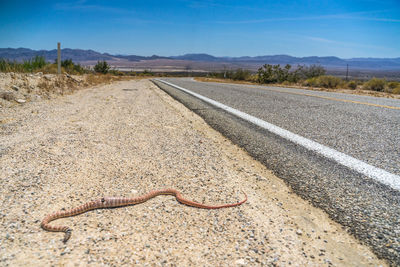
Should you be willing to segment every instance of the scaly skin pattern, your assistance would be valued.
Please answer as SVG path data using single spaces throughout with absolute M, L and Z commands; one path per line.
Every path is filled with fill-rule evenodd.
M 62 218 L 74 216 L 84 213 L 91 210 L 105 208 L 109 208 L 120 207 L 142 203 L 146 201 L 159 195 L 172 195 L 176 197 L 177 201 L 188 206 L 204 209 L 218 209 L 239 206 L 247 201 L 247 196 L 245 193 L 245 199 L 239 202 L 230 204 L 218 205 L 215 206 L 211 205 L 207 205 L 191 201 L 183 198 L 180 192 L 174 189 L 163 189 L 161 190 L 156 190 L 152 191 L 147 194 L 137 197 L 132 198 L 116 197 L 106 197 L 89 202 L 75 208 L 69 210 L 63 211 L 59 211 L 55 213 L 47 215 L 41 223 L 41 226 L 44 230 L 56 232 L 65 232 L 65 236 L 63 240 L 64 243 L 68 241 L 71 236 L 72 229 L 67 226 L 53 226 L 49 224 L 52 221 Z

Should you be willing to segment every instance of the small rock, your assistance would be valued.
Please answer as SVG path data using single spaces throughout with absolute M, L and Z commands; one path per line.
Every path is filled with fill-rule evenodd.
M 72 251 L 67 247 L 63 252 L 62 251 L 60 255 L 64 255 L 69 253 Z
M 32 100 L 30 101 L 37 101 L 41 100 L 41 96 L 37 95 L 31 95 L 30 99 Z
M 4 91 L 0 91 L 0 98 L 1 98 L 5 100 L 10 101 L 15 100 L 16 97 L 13 92 Z
M 20 89 L 18 86 L 14 85 L 13 84 L 11 88 L 16 91 L 19 91 Z
M 240 259 L 236 260 L 235 264 L 237 265 L 244 266 L 247 264 L 245 260 L 246 259 Z
M 26 100 L 22 99 L 17 99 L 16 102 L 21 103 L 21 104 L 26 102 Z
M 40 76 L 44 74 L 42 72 L 38 72 L 34 75 Z
M 296 231 L 297 236 L 298 235 L 302 235 L 303 232 L 299 229 Z

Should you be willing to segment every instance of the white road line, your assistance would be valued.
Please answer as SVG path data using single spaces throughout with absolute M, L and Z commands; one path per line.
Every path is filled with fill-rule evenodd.
M 158 79 L 153 79 L 155 80 L 176 88 L 208 103 L 224 110 L 240 118 L 250 122 L 271 132 L 292 142 L 302 146 L 327 158 L 334 160 L 340 164 L 377 181 L 389 186 L 394 189 L 400 191 L 400 176 L 388 172 L 380 168 L 375 167 L 364 162 L 328 147 L 284 129 L 253 116 L 235 109 L 191 91 L 171 83 Z

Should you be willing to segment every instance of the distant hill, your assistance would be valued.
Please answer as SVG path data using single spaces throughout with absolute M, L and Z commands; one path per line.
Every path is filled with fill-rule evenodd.
M 205 54 L 184 54 L 186 55 L 176 56 L 172 56 L 169 58 L 173 59 L 186 60 L 193 61 L 212 62 L 219 61 L 223 61 L 222 58 L 215 57 L 211 55 Z
M 348 63 L 352 69 L 388 70 L 400 70 L 400 58 L 361 58 L 343 59 L 331 56 L 325 57 L 309 56 L 311 57 L 295 57 L 287 55 L 258 56 L 252 57 L 247 56 L 239 57 L 216 57 L 205 54 L 188 54 L 180 56 L 172 57 L 176 59 L 196 61 L 219 62 L 244 63 L 275 64 L 307 65 L 316 64 L 329 68 L 345 68 Z
M 10 48 L 0 48 L 0 58 L 2 58 L 19 61 L 26 60 L 32 58 L 36 56 L 44 56 L 47 61 L 54 61 L 57 57 L 57 49 L 51 50 L 33 50 L 25 48 L 16 48 L 18 49 Z M 62 57 L 65 59 L 71 59 L 76 62 L 90 60 L 115 60 L 116 58 L 108 54 L 102 54 L 98 52 L 91 50 L 71 49 L 67 48 L 62 50 Z
M 348 63 L 352 69 L 391 71 L 396 71 L 400 70 L 400 58 L 359 58 L 343 59 L 331 56 L 323 57 L 312 56 L 308 57 L 295 57 L 287 55 L 256 56 L 254 57 L 247 56 L 237 57 L 217 57 L 207 54 L 188 54 L 177 56 L 165 57 L 154 55 L 149 57 L 134 55 L 113 55 L 106 53 L 100 53 L 92 50 L 72 49 L 66 48 L 62 50 L 62 59 L 71 59 L 76 62 L 84 62 L 102 60 L 111 61 L 118 66 L 118 61 L 122 62 L 134 62 L 159 59 L 182 60 L 196 62 L 205 62 L 234 64 L 234 66 L 239 67 L 259 66 L 263 64 L 280 64 L 303 65 L 319 64 L 329 69 L 344 69 Z M 26 60 L 36 56 L 44 56 L 47 61 L 54 61 L 57 56 L 57 50 L 35 50 L 24 48 L 0 48 L 0 58 L 19 61 Z
M 111 55 L 107 53 L 100 53 L 92 50 L 72 49 L 66 48 L 61 50 L 63 60 L 64 59 L 71 59 L 76 62 L 90 61 L 105 60 L 114 60 L 125 59 L 131 61 L 136 61 L 163 58 L 158 56 L 154 55 L 150 57 L 139 56 L 133 55 Z M 54 61 L 57 57 L 57 50 L 35 50 L 24 48 L 0 48 L 0 58 L 19 61 L 30 59 L 36 56 L 44 56 L 47 61 Z

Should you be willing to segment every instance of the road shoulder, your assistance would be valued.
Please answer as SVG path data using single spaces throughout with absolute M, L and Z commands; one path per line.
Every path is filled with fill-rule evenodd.
M 278 178 L 244 151 L 210 127 L 198 116 L 173 99 L 147 80 L 122 82 L 80 91 L 74 94 L 49 101 L 26 104 L 23 109 L 2 110 L 2 118 L 0 179 L 5 182 L 0 189 L 1 213 L 1 264 L 22 265 L 30 263 L 39 265 L 62 264 L 147 264 L 173 263 L 184 266 L 193 265 L 311 265 L 374 266 L 386 264 L 334 222 L 324 213 L 296 195 Z M 182 206 L 171 197 L 158 197 L 140 205 L 117 209 L 96 211 L 53 222 L 71 226 L 74 230 L 70 241 L 64 246 L 61 234 L 46 232 L 39 228 L 39 222 L 47 213 L 76 206 L 90 200 L 104 196 L 127 196 L 144 194 L 151 190 L 167 187 L 177 188 L 187 198 L 211 204 L 235 202 L 243 197 L 242 191 L 246 191 L 249 201 L 240 207 L 211 211 Z

